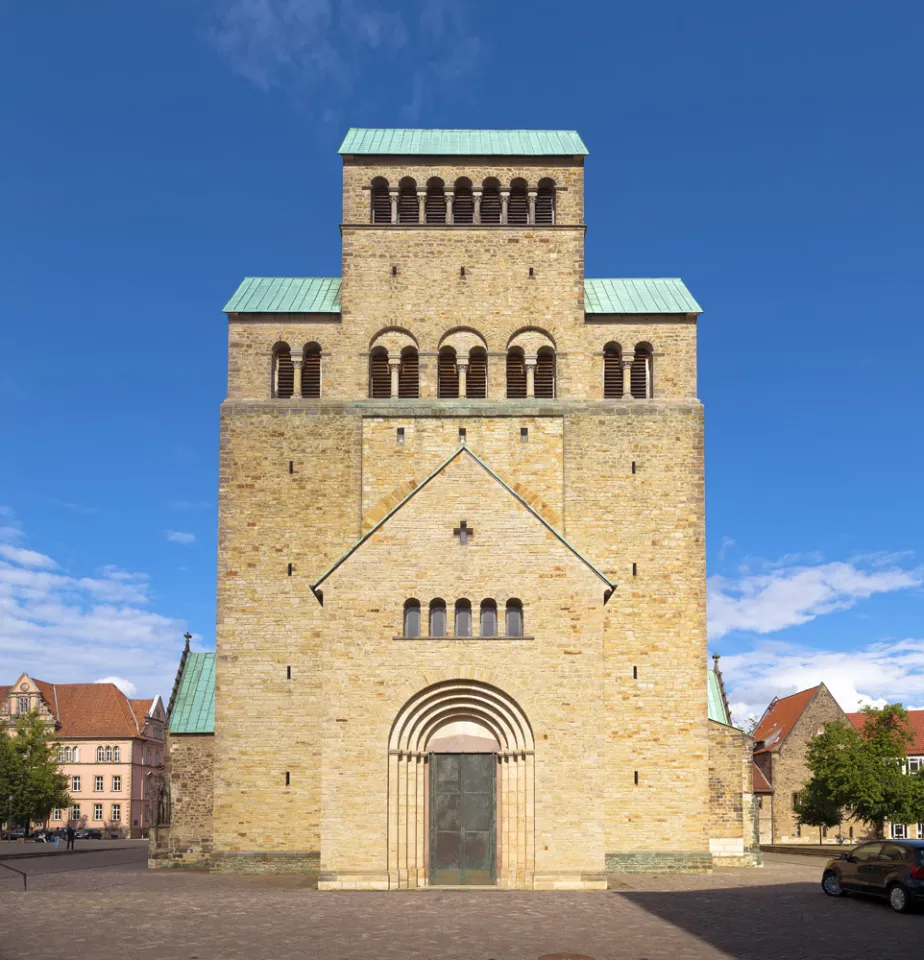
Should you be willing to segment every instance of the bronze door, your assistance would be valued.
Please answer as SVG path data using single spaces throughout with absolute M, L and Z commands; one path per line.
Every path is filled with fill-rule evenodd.
M 496 792 L 495 779 L 496 759 L 494 754 L 430 754 L 430 884 L 457 885 L 484 885 L 495 883 Z

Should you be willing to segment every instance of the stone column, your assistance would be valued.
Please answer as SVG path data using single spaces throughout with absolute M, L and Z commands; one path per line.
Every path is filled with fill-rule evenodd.
M 528 399 L 535 396 L 534 390 L 535 384 L 535 370 L 537 362 L 537 354 L 526 354 L 524 358 L 525 362 L 526 376 L 526 391 Z
M 457 366 L 459 381 L 459 397 L 463 398 L 467 396 L 467 378 L 468 360 L 466 359 L 461 361 L 457 361 Z
M 398 188 L 390 188 L 389 193 L 391 204 L 391 224 L 398 224 L 398 203 L 399 193 Z
M 418 190 L 417 194 L 419 210 L 418 213 L 418 223 L 426 223 L 425 214 L 426 192 L 422 192 Z
M 301 396 L 302 367 L 303 363 L 303 357 L 293 358 L 292 359 L 294 370 L 293 398 Z
M 399 383 L 400 359 L 393 359 L 389 358 L 388 363 L 390 371 L 391 387 L 391 399 L 399 398 Z
M 501 212 L 501 223 L 505 225 L 508 221 L 508 212 L 509 190 L 502 190 L 500 191 L 502 207 Z
M 632 399 L 631 386 L 631 370 L 635 355 L 631 353 L 627 354 L 623 353 L 621 360 L 623 375 L 623 399 Z
M 446 224 L 453 224 L 453 209 L 454 191 L 445 191 L 446 207 Z
M 472 190 L 474 206 L 473 221 L 474 224 L 481 224 L 481 213 L 482 189 L 474 189 Z
M 535 209 L 537 194 L 537 190 L 528 190 L 528 202 L 529 206 L 528 219 L 529 224 L 534 225 L 536 221 L 535 213 Z

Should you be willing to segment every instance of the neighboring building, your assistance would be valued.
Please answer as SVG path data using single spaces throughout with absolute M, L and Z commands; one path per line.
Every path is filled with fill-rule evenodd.
M 924 710 L 907 710 L 907 725 L 912 737 L 907 749 L 906 773 L 915 774 L 924 769 Z M 886 823 L 885 827 L 886 835 L 894 839 L 924 839 L 924 823 L 908 824 Z M 862 733 L 867 715 L 863 713 L 857 712 L 846 715 L 855 728 Z
M 761 801 L 761 843 L 818 842 L 819 828 L 798 825 L 794 807 L 796 797 L 811 777 L 806 762 L 806 751 L 812 738 L 824 732 L 825 724 L 836 721 L 848 722 L 847 716 L 823 683 L 817 686 L 771 702 L 754 731 L 754 762 L 758 769 L 754 774 L 754 785 Z M 868 827 L 849 819 L 829 835 L 831 840 L 838 834 L 850 839 L 858 839 L 868 834 Z M 829 831 L 822 830 L 827 838 Z
M 151 699 L 130 699 L 112 683 L 51 684 L 23 674 L 11 687 L 0 687 L 0 719 L 15 723 L 17 715 L 35 711 L 54 728 L 61 772 L 67 777 L 72 807 L 53 811 L 47 825 L 62 828 L 69 823 L 78 828 L 96 828 L 113 837 L 146 837 L 154 821 L 156 799 L 162 783 L 165 712 L 159 697 Z
M 709 751 L 709 836 L 714 865 L 762 865 L 759 844 L 759 803 L 754 795 L 753 776 L 753 738 L 732 725 L 717 653 L 713 669 L 707 671 L 707 688 Z
M 712 730 L 707 713 L 703 412 L 696 386 L 697 303 L 679 279 L 584 279 L 584 145 L 575 132 L 350 130 L 343 144 L 342 278 L 246 278 L 228 303 L 228 394 L 221 411 L 214 733 L 170 721 L 172 824 L 152 845 L 153 863 L 207 858 L 212 869 L 317 871 L 322 889 L 393 889 L 437 884 L 486 883 L 519 888 L 598 889 L 615 873 L 640 870 L 703 871 L 712 868 L 710 774 L 751 794 L 739 735 Z M 745 843 L 743 805 L 717 839 Z M 214 784 L 210 834 L 200 804 Z M 180 679 L 174 717 L 183 699 L 189 658 Z M 716 759 L 726 741 L 732 760 Z

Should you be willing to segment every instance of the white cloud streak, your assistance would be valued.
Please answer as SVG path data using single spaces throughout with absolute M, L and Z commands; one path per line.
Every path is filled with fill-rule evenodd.
M 26 567 L 41 569 L 55 569 L 57 566 L 56 562 L 46 555 L 31 550 L 5 545 L 0 545 L 0 557 Z
M 138 693 L 136 685 L 130 681 L 117 676 L 106 676 L 93 682 L 98 683 L 111 683 L 118 687 L 126 696 L 133 699 L 138 697 Z
M 196 539 L 194 534 L 181 531 L 167 530 L 165 533 L 167 541 L 184 545 L 191 545 L 195 543 Z

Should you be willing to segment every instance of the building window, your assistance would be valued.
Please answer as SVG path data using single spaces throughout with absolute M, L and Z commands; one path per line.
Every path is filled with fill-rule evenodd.
M 372 182 L 371 200 L 372 204 L 372 222 L 380 224 L 390 224 L 392 220 L 391 204 L 388 181 L 378 176 Z
M 924 823 L 920 822 L 917 825 L 917 839 L 924 840 Z
M 112 762 L 113 756 L 112 748 L 109 746 L 107 746 L 105 752 L 105 758 L 107 762 Z
M 509 599 L 506 605 L 506 636 L 511 637 L 522 637 L 524 628 L 523 619 L 523 611 L 521 602 L 517 599 Z
M 404 637 L 420 637 L 420 602 L 414 599 L 406 601 L 404 608 Z
M 112 776 L 112 792 L 121 792 L 121 776 Z
M 539 181 L 535 209 L 535 225 L 552 225 L 555 221 L 555 182 L 548 178 L 544 178 Z
M 117 746 L 113 748 L 113 762 L 120 762 L 120 747 Z
M 425 222 L 429 224 L 446 224 L 447 207 L 443 180 L 437 177 L 433 177 L 428 182 L 425 203 Z
M 18 696 L 18 714 L 24 714 L 30 712 L 30 698 L 27 696 Z
M 482 601 L 480 611 L 480 633 L 482 637 L 495 637 L 497 634 L 497 609 L 496 602 L 492 599 L 486 599 Z
M 406 399 L 417 399 L 419 395 L 419 360 L 417 348 L 412 347 L 405 347 L 401 353 L 401 361 L 399 369 L 399 398 Z
M 78 821 L 81 819 L 81 813 L 79 804 L 74 804 L 71 809 L 71 819 Z
M 435 599 L 430 601 L 429 610 L 429 637 L 444 637 L 446 634 L 446 606 L 444 601 L 440 599 Z
M 453 224 L 472 224 L 474 220 L 474 201 L 471 181 L 465 177 L 457 179 L 455 186 L 453 208 Z
M 121 822 L 121 803 L 116 803 L 111 805 L 111 817 L 110 819 L 114 822 Z
M 373 350 L 370 355 L 369 390 L 369 396 L 373 399 L 388 399 L 391 395 L 391 384 L 387 350 L 381 346 Z
M 653 396 L 652 350 L 648 344 L 642 343 L 636 345 L 631 370 L 631 395 L 637 399 L 647 399 Z
M 415 224 L 419 222 L 419 209 L 416 182 L 413 178 L 405 178 L 400 181 L 398 203 L 398 221 L 402 224 Z
M 97 762 L 104 762 L 104 749 L 101 745 L 97 749 Z
M 438 398 L 456 399 L 459 397 L 459 376 L 455 350 L 451 347 L 444 347 L 439 351 L 438 362 Z
M 104 780 L 103 776 L 95 776 L 94 781 L 94 792 L 102 792 L 104 788 Z
M 53 813 L 53 821 L 62 821 L 62 810 L 59 808 L 54 808 Z
M 518 347 L 514 347 L 507 351 L 506 366 L 506 398 L 511 399 L 525 398 L 527 394 L 527 389 L 524 351 Z
M 909 774 L 913 774 L 917 773 L 924 768 L 924 757 L 918 756 L 909 757 L 907 761 L 907 771 Z
M 469 354 L 469 362 L 466 386 L 466 397 L 476 399 L 486 399 L 487 391 L 487 355 L 484 349 L 479 346 L 471 350 Z
M 480 223 L 496 225 L 501 223 L 501 209 L 500 186 L 499 181 L 494 178 L 487 178 L 483 184 L 483 191 L 480 212 Z
M 624 390 L 621 347 L 616 343 L 610 342 L 604 348 L 604 398 L 622 398 Z
M 57 754 L 57 762 L 61 763 L 65 761 L 65 751 L 63 747 L 58 747 Z
M 529 221 L 529 208 L 526 181 L 521 178 L 516 178 L 511 183 L 508 201 L 507 218 L 507 223 L 514 225 L 527 225 Z
M 81 786 L 81 780 L 80 776 L 72 776 L 72 782 L 71 786 L 72 792 L 80 792 Z
M 316 343 L 310 343 L 304 347 L 301 383 L 301 397 L 306 398 L 321 398 L 321 346 Z
M 279 342 L 273 347 L 273 371 L 272 394 L 273 398 L 287 399 L 293 397 L 294 387 L 294 365 L 292 361 L 290 348 L 288 344 Z
M 64 758 L 65 762 L 71 762 L 72 758 L 72 751 L 70 747 L 66 747 L 64 751 Z
M 555 353 L 550 347 L 543 347 L 538 350 L 535 372 L 534 394 L 536 398 L 551 399 L 556 396 L 555 383 Z
M 73 762 L 79 762 L 79 747 L 74 747 L 72 752 Z
M 906 825 L 900 824 L 890 824 L 890 835 L 891 839 L 903 840 L 908 839 L 908 830 Z
M 471 637 L 471 603 L 466 599 L 459 599 L 455 605 L 455 624 L 454 635 L 457 637 Z
M 103 818 L 103 804 L 99 803 L 95 803 L 93 806 L 93 821 L 101 821 Z

